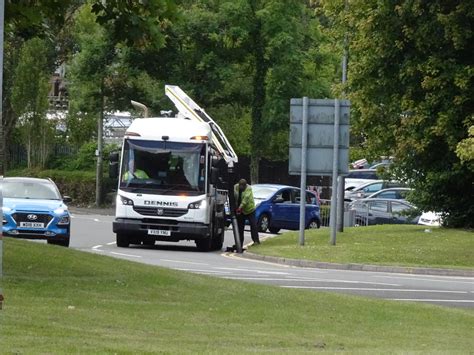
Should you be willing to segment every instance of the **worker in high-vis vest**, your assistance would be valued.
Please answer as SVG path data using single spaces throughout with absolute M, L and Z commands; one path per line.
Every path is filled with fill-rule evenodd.
M 241 244 L 243 247 L 245 221 L 248 220 L 250 225 L 251 231 L 251 235 L 252 239 L 255 244 L 260 244 L 257 225 L 256 214 L 255 212 L 256 208 L 252 190 L 251 186 L 246 183 L 248 182 L 244 179 L 241 179 L 234 187 L 235 198 L 237 207 L 236 211 L 239 233 Z
M 130 158 L 128 166 L 129 166 L 128 172 L 127 170 L 124 175 L 122 180 L 124 181 L 128 181 L 134 179 L 148 179 L 149 177 L 146 172 L 142 170 L 135 167 L 134 158 Z

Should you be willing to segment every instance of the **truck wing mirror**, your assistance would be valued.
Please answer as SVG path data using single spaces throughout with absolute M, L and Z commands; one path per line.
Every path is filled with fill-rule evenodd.
M 112 179 L 117 179 L 119 175 L 119 166 L 118 162 L 110 162 L 109 165 L 109 177 Z
M 112 163 L 118 163 L 119 159 L 119 153 L 117 152 L 111 152 L 109 155 L 109 161 Z
M 219 182 L 219 169 L 214 167 L 211 167 L 210 181 L 212 185 L 217 186 L 217 185 Z

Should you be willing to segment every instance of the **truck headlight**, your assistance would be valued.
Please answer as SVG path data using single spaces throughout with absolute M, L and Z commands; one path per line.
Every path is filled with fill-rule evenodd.
M 130 199 L 126 197 L 122 196 L 120 196 L 121 202 L 124 205 L 128 205 L 133 206 L 133 200 Z
M 189 204 L 188 207 L 188 209 L 195 209 L 206 208 L 207 206 L 207 202 L 206 200 L 203 200 L 195 202 Z

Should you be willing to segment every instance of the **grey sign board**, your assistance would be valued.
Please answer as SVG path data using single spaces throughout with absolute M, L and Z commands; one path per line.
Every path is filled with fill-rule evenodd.
M 334 128 L 335 114 L 335 100 L 329 99 L 308 99 L 308 106 L 307 147 L 307 174 L 312 175 L 332 175 L 333 165 Z M 301 175 L 301 160 L 303 103 L 303 99 L 291 99 L 290 118 L 290 126 L 289 173 L 292 175 Z M 348 173 L 349 153 L 350 104 L 350 100 L 339 100 L 340 108 L 338 175 L 344 175 Z

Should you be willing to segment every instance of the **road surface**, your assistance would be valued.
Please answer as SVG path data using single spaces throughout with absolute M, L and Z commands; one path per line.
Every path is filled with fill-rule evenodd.
M 197 251 L 194 242 L 167 243 L 159 241 L 154 247 L 134 246 L 127 248 L 118 248 L 115 244 L 115 236 L 112 232 L 113 216 L 72 214 L 72 231 L 70 247 L 85 251 L 183 271 L 242 281 L 262 283 L 285 288 L 293 288 L 317 291 L 337 292 L 362 296 L 382 298 L 402 302 L 424 302 L 446 306 L 474 308 L 474 279 L 466 277 L 435 276 L 342 270 L 314 269 L 293 267 L 246 259 L 234 254 L 228 254 L 221 251 L 205 253 Z M 233 245 L 233 231 L 226 231 L 224 247 Z M 246 233 L 245 242 L 250 243 L 250 233 Z

